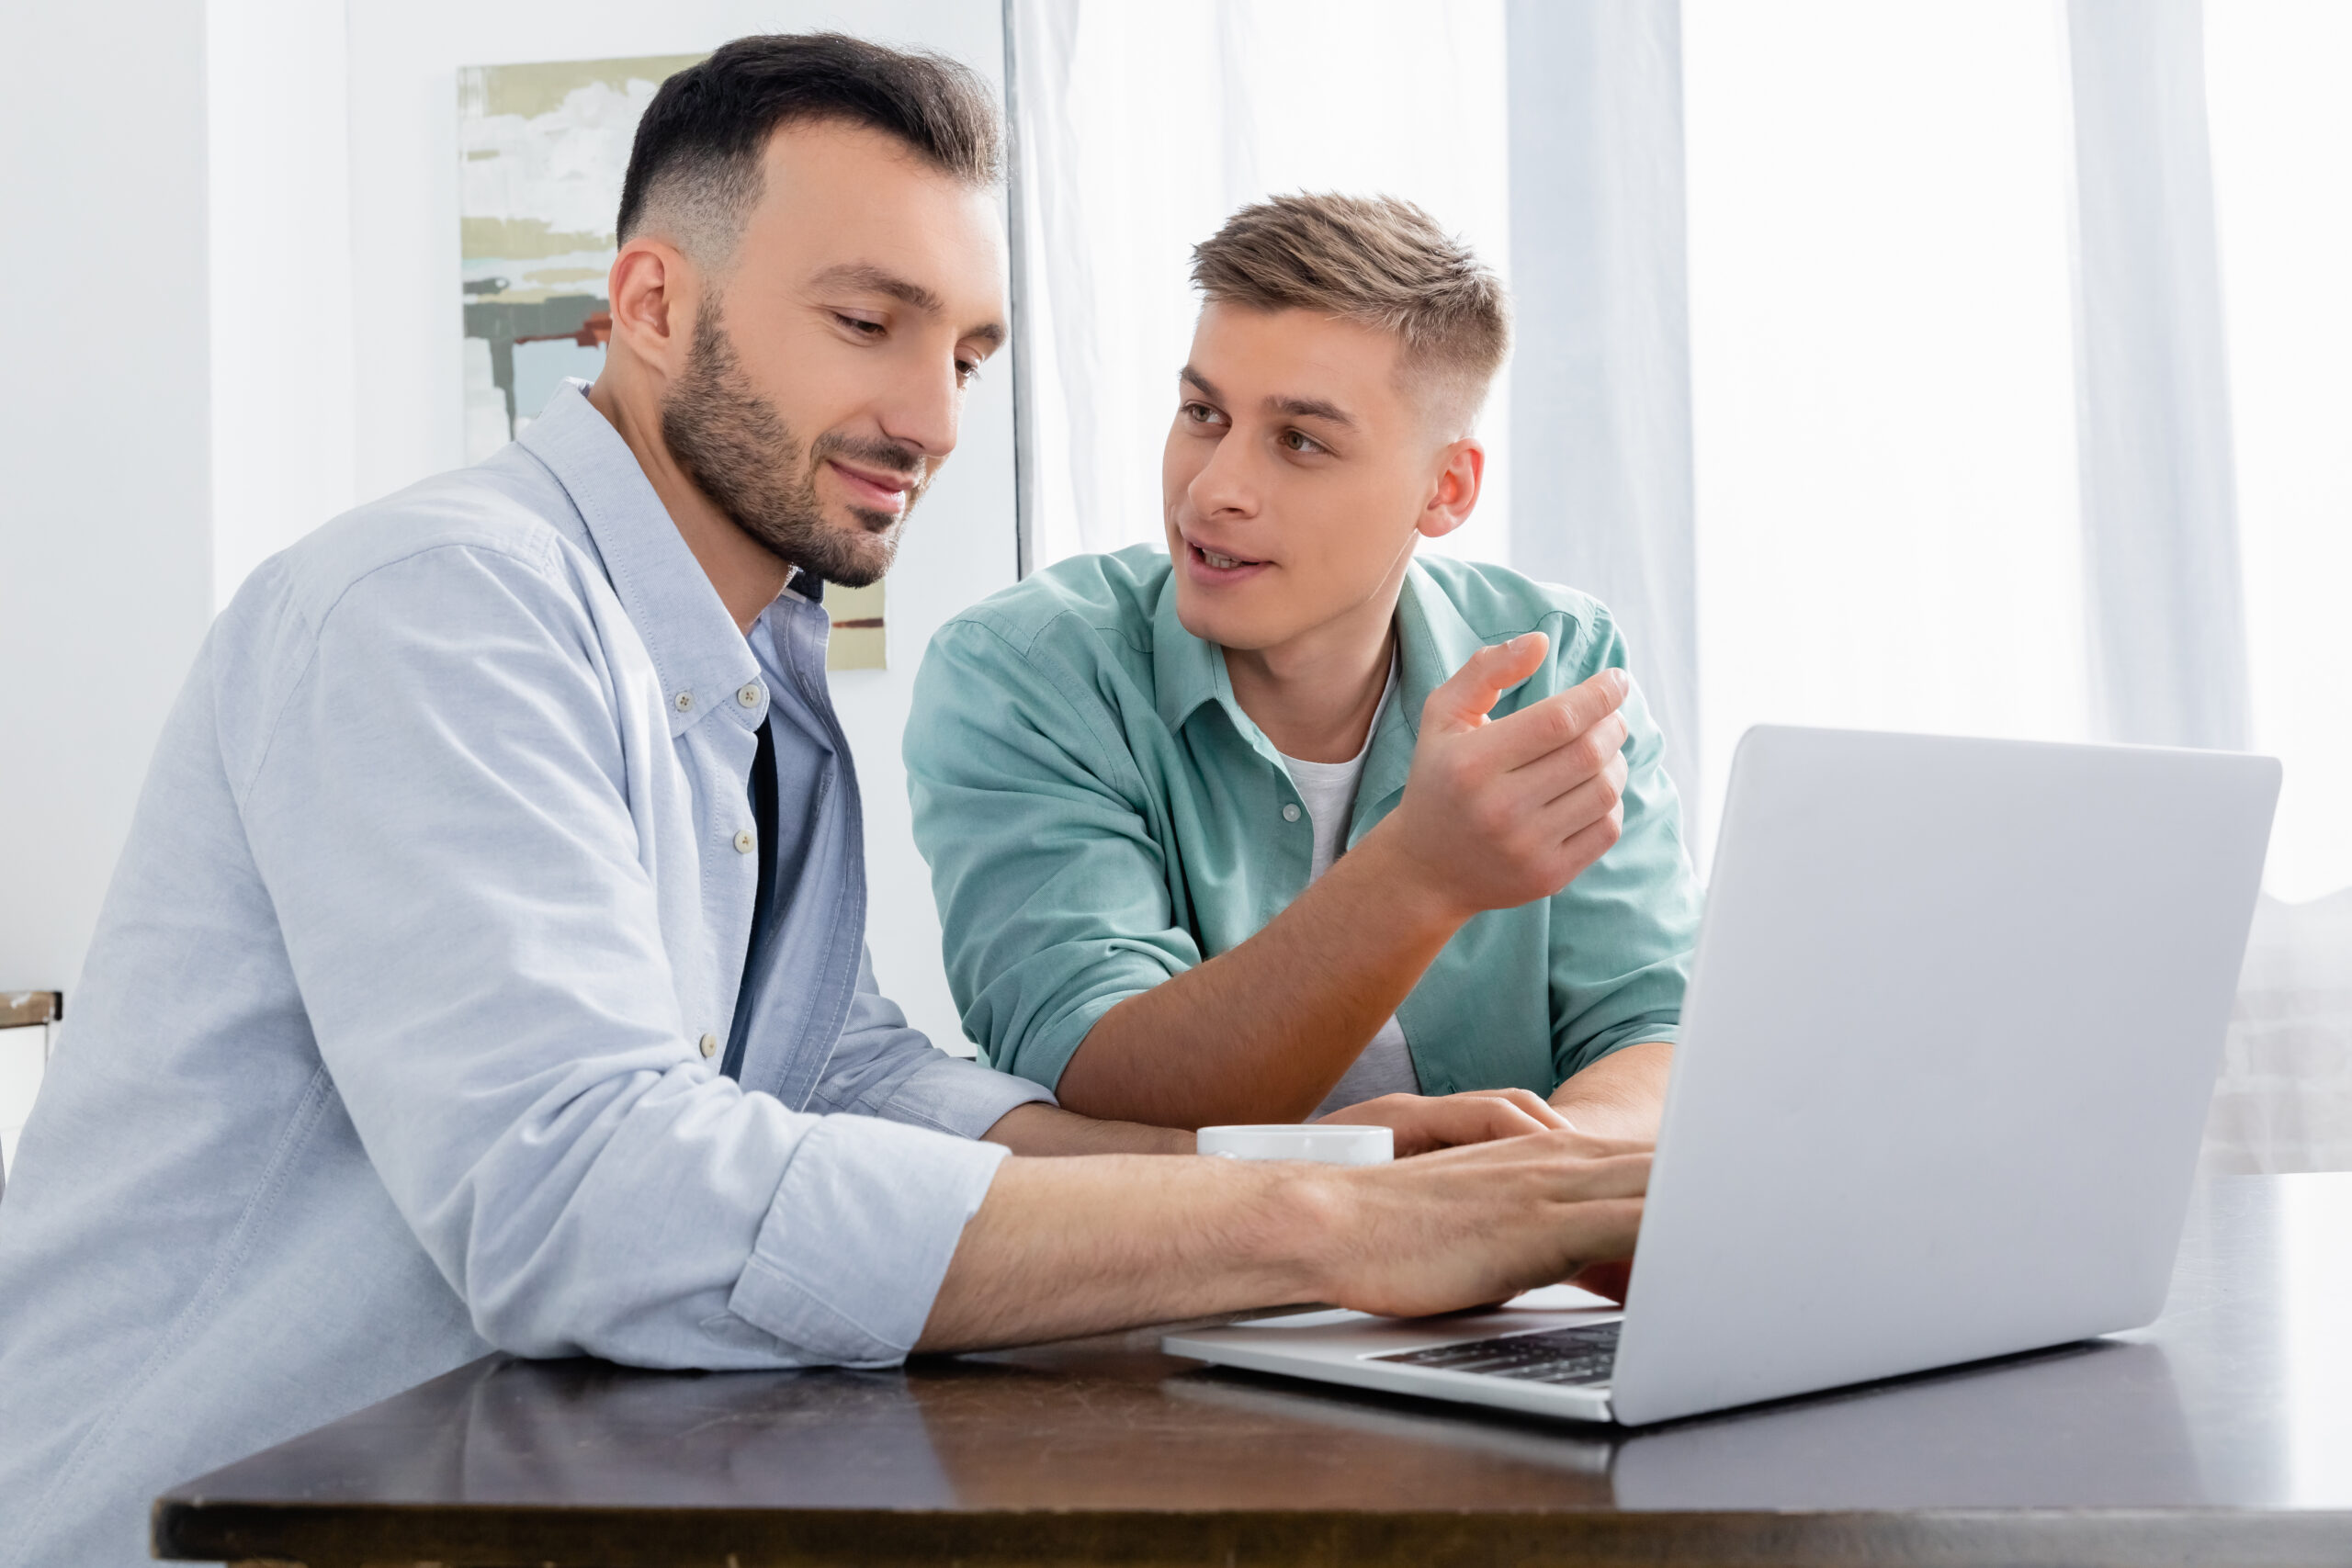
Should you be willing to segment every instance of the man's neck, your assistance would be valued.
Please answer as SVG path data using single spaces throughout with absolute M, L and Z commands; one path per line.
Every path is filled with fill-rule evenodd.
M 1272 649 L 1252 650 L 1222 649 L 1236 701 L 1281 753 L 1306 761 L 1344 762 L 1361 754 L 1367 741 L 1394 658 L 1394 595 Z
M 607 375 L 589 389 L 588 400 L 629 446 L 682 537 L 713 585 L 731 617 L 745 634 L 786 587 L 791 570 L 785 561 L 753 539 L 723 513 L 676 464 L 661 435 L 659 412 L 651 399 L 617 387 Z

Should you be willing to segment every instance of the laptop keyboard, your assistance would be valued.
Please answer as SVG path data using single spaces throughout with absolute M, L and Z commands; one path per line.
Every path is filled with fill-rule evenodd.
M 1587 1384 L 1605 1382 L 1611 1375 L 1622 1322 L 1613 1321 L 1600 1325 L 1530 1332 L 1366 1358 L 1387 1362 L 1556 1384 Z

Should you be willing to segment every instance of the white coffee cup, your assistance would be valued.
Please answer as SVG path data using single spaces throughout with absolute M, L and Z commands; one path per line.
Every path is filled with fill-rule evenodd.
M 1248 1160 L 1303 1160 L 1342 1165 L 1376 1165 L 1394 1160 L 1393 1131 L 1384 1126 L 1319 1123 L 1208 1126 L 1198 1130 L 1196 1149 L 1200 1155 Z

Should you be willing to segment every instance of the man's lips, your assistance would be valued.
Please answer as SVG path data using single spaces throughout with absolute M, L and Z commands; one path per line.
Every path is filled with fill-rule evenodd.
M 1191 553 L 1196 559 L 1217 570 L 1235 570 L 1267 564 L 1263 561 L 1211 548 L 1187 539 L 1187 544 Z
M 828 459 L 829 466 L 849 491 L 853 500 L 874 509 L 896 513 L 902 510 L 915 481 L 911 477 L 860 468 L 836 459 Z
M 1233 555 L 1186 539 L 1185 566 L 1189 580 L 1203 587 L 1219 587 L 1238 584 L 1255 578 L 1259 573 L 1271 569 L 1271 562 Z

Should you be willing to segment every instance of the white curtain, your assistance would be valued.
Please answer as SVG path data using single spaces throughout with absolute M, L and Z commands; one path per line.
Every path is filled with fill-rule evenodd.
M 1680 11 L 1677 0 L 1511 0 L 1508 14 L 1512 278 L 1521 352 L 1511 365 L 1512 441 L 1521 477 L 1512 495 L 1510 565 L 1535 578 L 1574 584 L 1607 603 L 1627 637 L 1634 672 L 1667 739 L 1666 763 L 1684 800 L 1687 830 L 1697 825 L 1702 800 L 1686 247 Z
M 2286 773 L 2267 885 L 2281 899 L 2305 902 L 2352 886 L 2352 617 L 2345 608 L 2352 589 L 2352 6 L 2342 0 L 2211 0 L 2204 16 L 2205 53 L 2245 600 L 2254 746 L 2283 758 Z
M 1766 721 L 2064 739 L 2087 732 L 2070 281 L 2068 93 L 2063 38 L 2049 1 L 1684 0 L 1683 21 L 1698 556 L 1697 620 L 1707 781 L 1702 822 L 1714 823 L 1739 734 Z
M 2263 905 L 2256 918 L 2209 1141 L 2209 1158 L 2222 1170 L 2352 1169 L 2352 620 L 2343 606 L 2352 585 L 2352 9 L 2339 0 L 2210 0 L 2202 29 L 2247 636 L 2251 742 L 2286 764 Z
M 1035 568 L 1075 552 L 1161 541 L 1160 454 L 1197 306 L 1186 279 L 1190 250 L 1238 207 L 1268 195 L 1304 189 L 1393 194 L 1419 203 L 1506 273 L 1510 254 L 1503 0 L 1211 0 L 1187 6 L 1118 0 L 1013 0 L 1009 8 L 1014 137 L 1024 565 Z M 1453 552 L 1493 560 L 1509 555 L 1508 388 L 1481 424 L 1493 455 L 1488 489 L 1472 522 L 1445 542 Z

